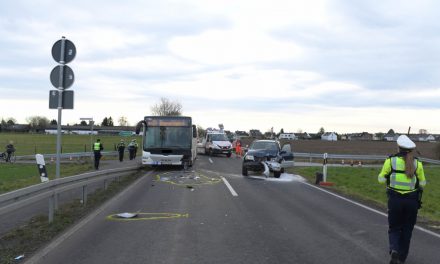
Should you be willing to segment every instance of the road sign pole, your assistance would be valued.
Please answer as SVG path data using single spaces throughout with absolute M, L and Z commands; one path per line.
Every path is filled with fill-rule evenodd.
M 61 42 L 60 59 L 61 57 L 60 62 L 59 62 L 62 66 L 59 72 L 59 76 L 60 76 L 59 80 L 58 95 L 58 111 L 57 134 L 57 140 L 56 163 L 56 173 L 55 177 L 56 179 L 60 178 L 60 170 L 61 148 L 61 133 L 62 111 L 62 104 L 63 86 L 64 67 L 63 67 L 65 62 L 64 59 L 65 42 L 65 38 L 63 35 Z M 58 207 L 58 201 L 59 195 L 55 193 L 54 202 L 54 207 L 57 211 Z
M 66 100 L 63 100 L 63 92 L 73 84 L 74 80 L 74 73 L 66 64 L 70 62 L 75 58 L 76 52 L 76 48 L 74 44 L 63 36 L 60 40 L 56 41 L 52 47 L 52 57 L 59 65 L 53 69 L 50 75 L 50 80 L 53 86 L 57 88 L 58 102 L 55 99 L 51 101 L 55 93 L 51 91 L 49 101 L 49 108 L 52 109 L 58 108 L 57 136 L 56 157 L 56 173 L 55 177 L 56 179 L 60 178 L 61 143 L 61 137 L 62 109 L 73 109 L 73 94 L 66 91 Z M 58 209 L 58 201 L 59 195 L 55 193 L 53 202 L 55 209 Z M 72 106 L 67 103 L 63 106 L 63 101 L 70 102 Z

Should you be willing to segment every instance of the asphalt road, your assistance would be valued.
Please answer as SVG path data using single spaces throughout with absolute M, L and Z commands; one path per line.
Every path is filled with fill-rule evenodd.
M 328 263 L 333 264 L 350 263 L 388 263 L 387 240 L 387 220 L 385 216 L 330 194 L 302 181 L 300 176 L 283 174 L 280 179 L 252 176 L 245 178 L 240 175 L 241 163 L 239 159 L 232 158 L 200 156 L 191 173 L 177 170 L 161 169 L 142 178 L 75 228 L 72 232 L 50 245 L 51 250 L 41 251 L 36 256 L 44 255 L 36 263 L 236 263 Z M 438 263 L 440 238 L 415 229 L 410 254 L 406 263 L 421 264 Z M 127 219 L 117 218 L 114 214 L 138 212 L 137 218 Z

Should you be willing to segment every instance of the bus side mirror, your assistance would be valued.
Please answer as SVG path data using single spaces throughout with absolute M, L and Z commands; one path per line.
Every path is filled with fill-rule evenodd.
M 145 123 L 145 121 L 139 121 L 136 126 L 135 131 L 135 133 L 138 135 L 139 134 L 142 127 Z
M 192 130 L 193 138 L 197 138 L 198 134 L 197 132 L 197 128 L 196 125 L 192 125 Z

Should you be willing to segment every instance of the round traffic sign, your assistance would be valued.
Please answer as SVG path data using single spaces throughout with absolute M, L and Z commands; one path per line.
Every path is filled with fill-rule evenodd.
M 65 65 L 59 65 L 55 67 L 54 67 L 50 75 L 50 80 L 53 86 L 58 89 L 66 89 L 70 87 L 73 84 L 74 80 L 74 75 L 73 71 L 69 66 Z
M 52 56 L 55 61 L 59 63 L 64 63 L 66 64 L 70 62 L 75 58 L 76 52 L 76 48 L 73 42 L 69 40 L 63 38 L 54 43 L 54 44 L 52 48 Z M 62 44 L 64 41 L 64 56 L 62 56 Z

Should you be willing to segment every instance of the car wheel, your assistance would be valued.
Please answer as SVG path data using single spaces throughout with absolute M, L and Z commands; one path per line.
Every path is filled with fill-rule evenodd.
M 242 175 L 244 176 L 248 176 L 248 172 L 247 167 L 246 169 L 243 165 L 242 170 Z
M 274 176 L 275 178 L 279 178 L 281 174 L 281 171 L 276 172 L 278 171 L 274 171 Z

